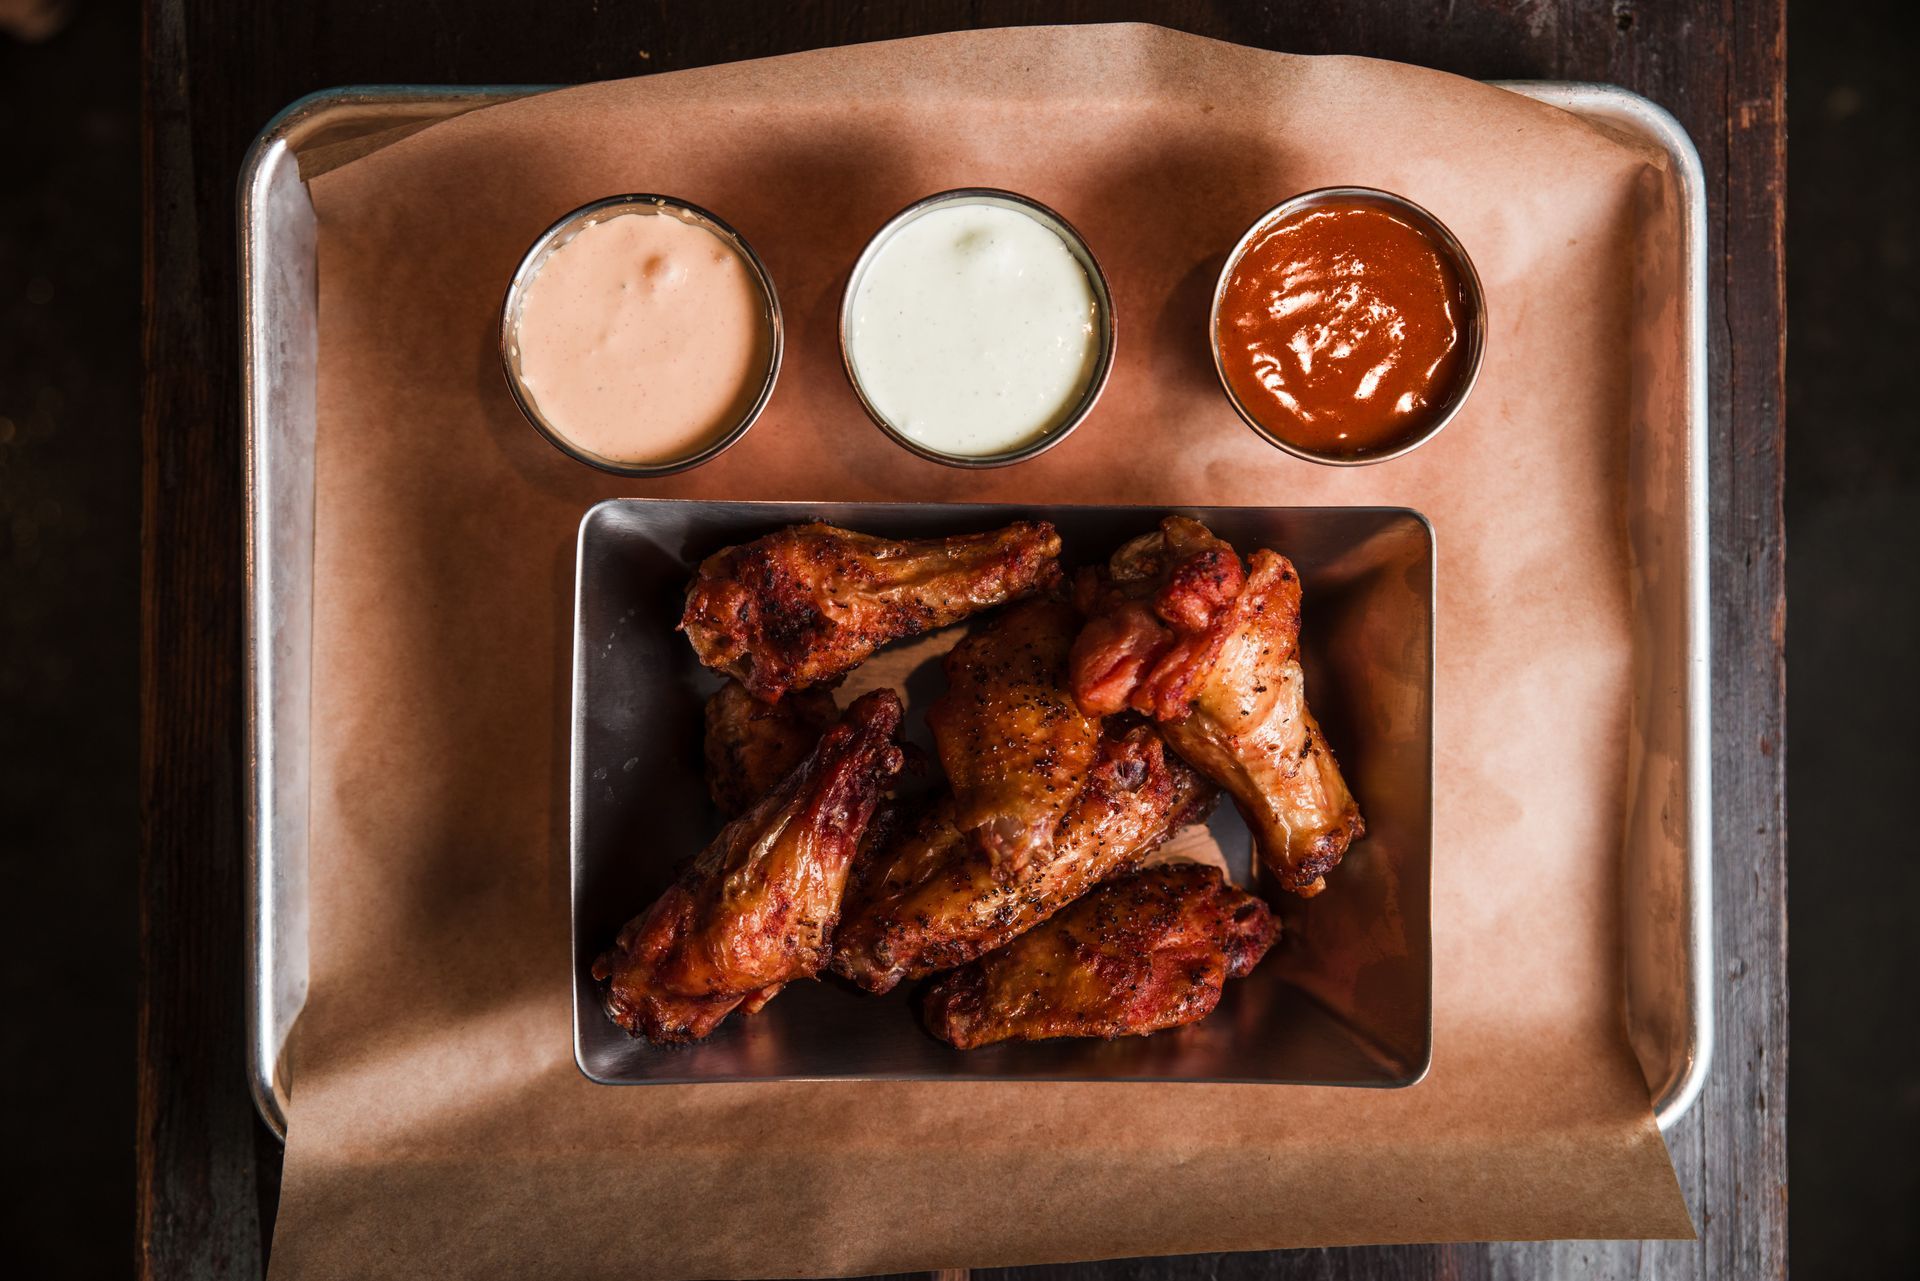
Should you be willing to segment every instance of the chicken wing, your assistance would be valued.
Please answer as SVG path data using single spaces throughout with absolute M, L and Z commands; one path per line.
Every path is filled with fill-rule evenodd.
M 1043 522 L 1020 522 L 981 534 L 917 541 L 886 540 L 818 523 L 789 527 L 752 542 L 723 550 L 704 560 L 689 590 L 681 625 L 704 665 L 735 677 L 755 696 L 769 703 L 791 690 L 826 682 L 850 670 L 884 644 L 957 622 L 975 612 L 1027 595 L 1058 580 L 1059 534 Z
M 963 1050 L 1008 1040 L 1034 1040 L 1067 1036 L 1112 1038 L 1145 1034 L 1198 1021 L 1216 1008 L 1226 979 L 1248 975 L 1274 942 L 1280 927 L 1264 902 L 1227 884 L 1215 867 L 1192 863 L 1168 863 L 1113 879 L 1013 942 L 935 981 L 925 997 L 923 1015 L 933 1034 Z
M 954 801 L 941 801 L 908 834 L 863 868 L 835 942 L 832 970 L 870 991 L 886 992 L 902 981 L 969 962 L 1048 918 L 1110 875 L 1132 867 L 1181 826 L 1204 816 L 1215 794 L 1211 786 L 1169 752 L 1152 726 L 1138 725 L 1124 732 L 1109 732 L 1100 742 L 1092 765 L 1044 852 L 1008 876 L 956 826 Z
M 603 1003 L 610 1017 L 628 1032 L 658 1042 L 693 1041 L 707 1036 L 736 1006 L 756 1011 L 788 981 L 815 976 L 827 960 L 851 861 L 880 794 L 902 763 L 896 740 L 902 714 L 900 699 L 890 690 L 877 690 L 855 701 L 802 762 L 747 812 L 727 826 L 653 905 L 624 928 L 612 948 L 593 963 L 592 977 L 607 984 Z
M 723 816 L 730 818 L 749 808 L 805 758 L 839 714 L 831 694 L 823 688 L 798 691 L 770 704 L 753 698 L 739 682 L 730 679 L 705 705 L 705 754 L 709 794 Z
M 996 873 L 1012 874 L 1046 851 L 1093 764 L 1101 733 L 1100 720 L 1083 714 L 1065 687 L 1066 659 L 1079 625 L 1078 614 L 1065 603 L 1040 598 L 1017 605 L 989 626 L 977 629 L 950 651 L 945 661 L 948 690 L 927 709 L 927 721 L 953 792 L 952 821 L 966 839 L 986 854 Z
M 1271 550 L 1257 549 L 1244 567 L 1234 549 L 1197 521 L 1172 515 L 1157 532 L 1132 541 L 1115 553 L 1105 571 L 1084 571 L 1076 585 L 1076 600 L 1089 618 L 1070 655 L 1071 688 L 1084 711 L 1103 715 L 1129 707 L 1156 719 L 1172 748 L 1231 794 L 1253 832 L 1260 860 L 1283 888 L 1304 896 L 1315 895 L 1366 824 L 1306 703 L 1297 647 L 1302 586 L 1290 562 Z

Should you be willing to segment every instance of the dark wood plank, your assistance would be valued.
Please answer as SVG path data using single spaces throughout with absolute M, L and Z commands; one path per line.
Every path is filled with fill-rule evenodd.
M 138 1022 L 136 1242 L 142 1274 L 160 1277 L 257 1276 L 264 1268 L 263 1190 L 277 1190 L 278 1154 L 255 1117 L 245 1088 L 241 983 L 240 706 L 239 702 L 241 521 L 235 284 L 230 190 L 236 160 L 209 156 L 189 89 L 194 58 L 180 5 L 151 8 L 143 37 L 148 71 L 143 90 L 144 258 L 143 536 L 142 541 L 140 973 Z
M 1716 743 L 1714 751 L 1720 1052 L 1694 1126 L 1707 1276 L 1784 1275 L 1787 1258 L 1787 1047 L 1785 733 L 1785 533 L 1783 508 L 1785 313 L 1783 250 L 1786 169 L 1785 18 L 1778 5 L 1763 1 L 1729 6 L 1727 33 L 1731 74 L 1723 105 L 1725 181 L 1710 186 L 1722 258 L 1714 266 L 1714 347 L 1717 410 L 1713 426 L 1712 492 Z
M 1713 488 L 1716 821 L 1722 984 L 1716 1067 L 1705 1097 L 1669 1140 L 1703 1239 L 1697 1244 L 1581 1243 L 1299 1251 L 1010 1270 L 1026 1277 L 1212 1277 L 1775 1276 L 1785 1274 L 1785 1038 L 1781 438 L 1781 196 L 1784 177 L 1783 0 L 1720 0 L 1688 6 L 1573 0 L 1464 0 L 1429 7 L 1384 0 L 1293 6 L 1014 0 L 938 0 L 920 5 L 687 3 L 640 7 L 554 0 L 534 18 L 499 0 L 459 11 L 352 0 L 309 6 L 252 6 L 241 0 L 148 0 L 146 96 L 148 249 L 145 564 L 143 607 L 143 870 L 139 1202 L 142 1273 L 156 1277 L 259 1276 L 269 1235 L 278 1156 L 250 1115 L 239 1013 L 239 418 L 232 198 L 247 140 L 280 105 L 316 88 L 350 82 L 545 83 L 626 75 L 974 25 L 1137 18 L 1290 52 L 1360 53 L 1417 62 L 1472 76 L 1608 80 L 1645 93 L 1679 115 L 1704 154 L 1717 244 L 1712 268 Z
M 139 188 L 138 13 L 131 5 L 67 7 L 43 40 L 0 34 L 0 298 L 0 840 L 8 882 L 0 904 L 1 1075 L 0 1146 L 19 1171 L 0 1203 L 0 1258 L 14 1276 L 116 1275 L 131 1258 L 134 1097 L 127 1085 L 135 1032 L 138 794 L 137 654 L 139 561 Z M 0 13 L 18 21 L 21 5 L 0 0 Z

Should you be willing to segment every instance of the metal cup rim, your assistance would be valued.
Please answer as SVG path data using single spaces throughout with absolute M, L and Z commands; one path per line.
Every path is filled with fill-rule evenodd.
M 1289 197 L 1257 216 L 1230 249 L 1215 284 L 1208 322 L 1208 338 L 1216 376 L 1225 397 L 1243 422 L 1269 444 L 1293 456 L 1322 465 L 1349 467 L 1368 466 L 1401 458 L 1434 438 L 1459 415 L 1477 384 L 1484 363 L 1487 321 L 1483 286 L 1468 251 L 1440 218 L 1407 197 L 1379 188 L 1345 185 L 1316 188 Z M 1222 359 L 1219 325 L 1222 296 L 1233 272 L 1254 238 L 1270 224 L 1299 210 L 1339 200 L 1353 200 L 1387 206 L 1409 217 L 1446 257 L 1461 282 L 1467 308 L 1465 369 L 1430 425 L 1391 450 L 1357 457 L 1324 453 L 1288 441 L 1260 422 L 1236 395 L 1227 378 Z
M 689 470 L 714 459 L 738 441 L 756 423 L 769 402 L 783 364 L 784 326 L 780 303 L 770 272 L 746 238 L 718 215 L 690 201 L 654 193 L 629 193 L 606 196 L 571 210 L 549 225 L 523 254 L 507 286 L 501 309 L 498 339 L 501 364 L 510 394 L 528 422 L 557 450 L 576 461 L 608 473 L 633 478 L 662 477 Z M 526 291 L 549 255 L 565 242 L 561 238 L 599 220 L 595 215 L 622 216 L 631 211 L 672 215 L 710 232 L 733 248 L 747 264 L 762 297 L 769 346 L 767 370 L 756 397 L 736 424 L 694 453 L 660 463 L 631 463 L 605 458 L 579 446 L 546 419 L 524 384 L 513 355 L 519 312 Z
M 921 458 L 947 466 L 977 470 L 1004 467 L 1029 460 L 1055 447 L 1082 424 L 1099 401 L 1113 370 L 1117 341 L 1117 320 L 1106 275 L 1085 237 L 1060 213 L 1034 198 L 999 187 L 960 187 L 937 192 L 916 200 L 892 215 L 870 236 L 849 271 L 843 292 L 839 318 L 839 342 L 844 372 L 866 415 L 893 441 Z M 1029 445 L 997 454 L 967 455 L 939 451 L 905 434 L 872 402 L 862 383 L 850 349 L 853 304 L 864 275 L 885 244 L 904 226 L 940 206 L 992 203 L 1015 206 L 1059 237 L 1087 275 L 1095 303 L 1100 351 L 1086 388 L 1060 423 Z

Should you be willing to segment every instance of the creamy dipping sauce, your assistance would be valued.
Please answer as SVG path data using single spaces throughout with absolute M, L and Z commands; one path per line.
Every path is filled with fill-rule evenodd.
M 730 432 L 750 411 L 766 381 L 773 346 L 768 300 L 750 263 L 725 239 L 668 211 L 615 212 L 586 226 L 547 257 L 525 289 L 514 334 L 521 386 L 551 430 L 585 452 L 619 464 L 662 465 L 694 455 Z
M 848 356 L 866 399 L 899 433 L 938 453 L 978 458 L 1017 451 L 1047 436 L 1070 416 L 1093 378 L 1100 354 L 1098 303 L 1086 270 L 1057 233 L 1021 211 L 996 205 L 961 204 L 933 209 L 895 230 L 867 264 L 849 313 Z

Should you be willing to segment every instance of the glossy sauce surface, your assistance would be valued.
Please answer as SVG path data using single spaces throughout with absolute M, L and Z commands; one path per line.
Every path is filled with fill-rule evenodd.
M 522 385 L 553 431 L 592 454 L 615 462 L 646 465 L 672 462 L 698 452 L 735 427 L 759 395 L 771 357 L 771 327 L 765 298 L 750 265 L 731 243 L 668 212 L 617 213 L 586 226 L 547 258 L 527 287 L 515 333 Z
M 1272 434 L 1313 452 L 1355 458 L 1393 450 L 1429 426 L 1461 379 L 1467 318 L 1463 285 L 1454 269 L 1424 232 L 1387 210 L 1363 203 L 1332 203 L 1296 211 L 1259 230 L 1235 263 L 1219 299 L 1215 336 L 1223 375 L 1241 406 Z

